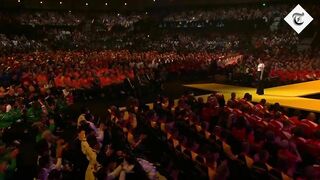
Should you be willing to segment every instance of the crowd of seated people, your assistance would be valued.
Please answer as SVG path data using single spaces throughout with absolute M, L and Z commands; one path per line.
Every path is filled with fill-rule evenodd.
M 183 76 L 191 77 L 193 73 L 208 72 L 211 61 L 214 61 L 217 55 L 210 53 L 197 53 L 177 54 L 176 52 L 164 53 L 160 53 L 155 51 L 136 53 L 132 53 L 128 51 L 111 51 L 89 52 L 80 51 L 70 52 L 59 52 L 42 52 L 2 57 L 0 61 L 2 65 L 0 71 L 0 98 L 3 109 L 1 109 L 1 116 L 8 117 L 3 123 L 3 127 L 7 127 L 22 115 L 15 116 L 14 111 L 9 111 L 7 107 L 16 106 L 16 102 L 21 102 L 33 100 L 38 97 L 45 98 L 54 94 L 59 93 L 59 98 L 67 98 L 67 104 L 72 104 L 75 100 L 91 98 L 104 93 L 113 93 L 116 95 L 120 90 L 127 94 L 131 94 L 133 89 L 145 87 L 151 84 L 155 92 L 161 89 L 161 84 L 166 78 L 169 73 L 171 78 Z
M 283 83 L 294 82 L 301 82 L 313 80 L 320 80 L 319 61 L 319 56 L 317 52 L 292 53 L 285 51 L 281 51 L 278 55 L 270 56 L 266 55 L 260 58 L 267 64 L 268 71 L 267 69 L 266 73 L 268 74 L 267 77 L 270 81 Z M 256 59 L 252 56 L 248 56 L 244 61 L 240 61 L 235 67 L 234 71 L 235 75 L 238 74 L 244 74 L 245 77 L 255 77 L 256 69 Z
M 294 7 L 290 5 L 272 5 L 267 7 L 260 6 L 260 7 L 255 6 L 251 7 L 224 7 L 209 9 L 203 9 L 187 11 L 178 11 L 168 10 L 164 14 L 157 11 L 150 12 L 122 13 L 93 13 L 91 12 L 85 13 L 66 11 L 51 11 L 47 12 L 41 11 L 21 11 L 15 12 L 7 11 L 1 12 L 0 22 L 3 24 L 14 25 L 26 25 L 43 27 L 44 26 L 75 26 L 73 27 L 81 26 L 85 24 L 90 24 L 103 27 L 110 32 L 115 27 L 122 27 L 125 29 L 134 29 L 134 25 L 139 22 L 143 22 L 160 24 L 171 22 L 178 22 L 183 24 L 185 22 L 203 22 L 220 21 L 217 26 L 223 26 L 223 21 L 241 21 L 260 20 L 270 25 L 274 22 L 280 22 L 288 12 Z M 312 12 L 313 17 L 318 17 L 318 7 L 307 5 L 308 9 Z M 200 27 L 206 27 L 205 26 L 198 26 Z
M 44 50 L 49 49 L 47 44 L 44 43 L 38 40 L 30 39 L 25 36 L 18 35 L 11 37 L 7 36 L 4 34 L 0 34 L 0 51 L 5 53 L 6 52 L 14 53 L 15 52 L 32 52 L 40 50 Z
M 292 178 L 309 179 L 315 179 L 319 178 L 319 134 L 318 117 L 314 113 L 310 113 L 306 118 L 301 120 L 298 114 L 290 117 L 286 116 L 287 112 L 277 104 L 268 107 L 264 98 L 260 103 L 254 104 L 250 101 L 250 95 L 247 93 L 243 99 L 238 99 L 233 92 L 230 100 L 226 102 L 222 94 L 214 94 L 208 97 L 207 102 L 200 98 L 196 99 L 193 95 L 189 94 L 182 96 L 179 100 L 176 106 L 165 97 L 158 98 L 153 105 L 153 109 L 148 113 L 146 120 L 150 127 L 156 130 L 160 130 L 168 144 L 177 155 L 186 158 L 194 163 L 194 168 L 198 167 L 206 172 L 210 179 L 237 179 L 240 174 L 247 179 L 254 179 L 258 178 L 267 179 L 288 179 Z
M 161 27 L 186 28 L 190 27 L 193 28 L 214 27 L 218 29 L 227 26 L 237 25 L 241 29 L 241 24 L 244 24 L 249 27 L 255 29 L 258 27 L 267 28 L 273 31 L 278 29 L 282 27 L 282 21 L 287 15 L 297 4 L 280 4 L 274 5 L 266 3 L 262 3 L 262 4 L 244 7 L 217 7 L 214 9 L 209 8 L 200 10 L 179 11 L 168 13 L 162 20 Z M 303 4 L 302 6 L 314 17 L 319 17 L 319 6 L 312 4 Z
M 30 121 L 24 115 L 21 120 L 10 126 L 10 128 L 2 129 L 1 134 L 2 140 L 0 148 L 1 163 L 1 168 L 0 175 L 1 179 L 38 179 L 42 180 L 53 179 L 84 179 L 88 180 L 99 179 L 166 179 L 157 170 L 157 166 L 147 160 L 141 155 L 136 154 L 135 149 L 139 146 L 139 142 L 133 146 L 127 142 L 124 133 L 117 123 L 108 119 L 101 119 L 92 115 L 88 109 L 84 108 L 78 119 L 71 119 L 70 114 L 65 111 L 58 110 L 55 102 L 50 102 L 47 97 L 44 101 L 34 101 L 32 106 L 41 106 L 38 118 L 34 121 Z
M 1 14 L 2 18 L 0 19 L 2 23 L 6 24 L 17 23 L 22 25 L 26 25 L 35 26 L 42 25 L 63 26 L 74 26 L 78 25 L 83 21 L 85 20 L 84 16 L 73 14 L 69 12 L 42 12 L 38 11 L 40 12 L 18 12 L 20 13 L 14 12 L 15 13 L 9 12 L 2 12 Z
M 207 36 L 200 36 L 199 34 L 185 33 L 181 32 L 177 33 L 171 32 L 170 31 L 166 33 L 161 33 L 161 36 L 154 34 L 148 34 L 142 33 L 135 36 L 130 37 L 127 39 L 130 43 L 128 47 L 128 43 L 124 43 L 124 47 L 128 48 L 132 47 L 133 48 L 137 48 L 145 50 L 154 49 L 152 50 L 169 51 L 177 51 L 190 52 L 205 51 L 209 52 L 226 51 L 235 51 L 242 48 L 241 44 L 244 44 L 241 37 L 237 36 L 234 34 L 230 34 L 226 35 L 222 38 L 218 34 L 208 33 L 201 33 Z M 137 42 L 144 42 L 142 46 Z M 122 38 L 126 40 L 126 37 Z M 121 46 L 120 42 L 119 44 L 120 48 Z
M 94 49 L 127 49 L 131 48 L 137 50 L 150 51 L 148 50 L 168 51 L 172 50 L 177 51 L 213 51 L 222 49 L 226 51 L 233 50 L 243 50 L 252 49 L 251 45 L 257 48 L 264 48 L 270 50 L 276 47 L 295 49 L 298 42 L 298 37 L 292 33 L 284 32 L 273 32 L 271 35 L 268 30 L 248 35 L 244 35 L 237 33 L 223 34 L 224 38 L 221 38 L 221 34 L 217 33 L 211 34 L 206 32 L 206 38 L 200 33 L 166 31 L 159 34 L 152 34 L 153 30 L 144 30 L 144 26 L 136 28 L 135 24 L 140 21 L 152 21 L 151 15 L 143 13 L 127 14 L 106 14 L 102 13 L 94 14 L 82 14 L 75 12 L 31 12 L 2 12 L 0 20 L 1 24 L 19 26 L 25 27 L 26 24 L 33 25 L 43 25 L 39 27 L 35 27 L 36 35 L 31 36 L 30 33 L 16 35 L 3 33 L 0 38 L 0 50 L 6 54 L 21 52 L 27 52 L 55 50 Z M 209 14 L 204 17 L 219 17 L 224 18 L 221 14 L 225 14 L 226 19 L 239 19 L 239 17 L 248 17 L 243 19 L 249 19 L 257 17 L 261 18 L 265 16 L 269 17 L 274 15 L 274 8 L 278 10 L 282 8 L 281 4 L 279 7 L 243 8 L 240 7 L 216 9 L 211 11 L 199 10 L 200 18 L 194 17 L 195 21 L 202 18 L 202 14 Z M 123 27 L 125 31 L 115 33 L 112 29 L 119 26 Z M 185 18 L 193 18 L 192 14 L 186 13 Z M 160 23 L 168 19 L 160 17 Z M 60 26 L 74 25 L 76 27 L 60 27 Z M 168 17 L 171 17 L 169 10 Z M 280 14 L 285 13 L 282 10 Z M 135 28 L 137 30 L 132 32 Z M 97 33 L 90 33 L 93 31 Z
M 320 72 L 318 68 L 316 67 L 319 67 L 319 55 L 316 55 L 311 57 L 307 55 L 306 56 L 298 57 L 293 57 L 286 61 L 283 60 L 281 61 L 274 62 L 273 66 L 272 67 L 271 66 L 272 70 L 270 73 L 270 77 L 279 77 L 282 82 L 289 81 L 299 81 L 301 82 L 311 80 L 319 79 L 320 77 Z
M 298 38 L 297 34 L 288 32 L 280 33 L 278 33 L 274 32 L 276 33 L 272 33 L 272 35 L 263 34 L 257 35 L 252 37 L 253 44 L 256 48 L 260 48 L 262 47 L 267 50 L 270 51 L 277 51 L 277 49 L 295 49 L 299 41 L 299 36 Z
M 257 104 L 250 103 L 250 95 L 246 95 L 243 99 L 237 99 L 234 93 L 227 103 L 221 94 L 210 95 L 207 102 L 190 94 L 182 96 L 176 106 L 166 97 L 159 97 L 151 108 L 140 105 L 138 100 L 129 101 L 126 112 L 113 106 L 108 110 L 106 119 L 96 118 L 86 109 L 77 119 L 65 111 L 81 93 L 93 91 L 92 95 L 111 86 L 132 86 L 158 83 L 169 77 L 184 76 L 191 78 L 204 72 L 209 74 L 211 65 L 216 63 L 222 57 L 236 56 L 240 53 L 243 58 L 232 65 L 235 73 L 255 76 L 257 61 L 260 57 L 269 65 L 269 78 L 279 78 L 282 82 L 303 81 L 320 79 L 319 53 L 295 53 L 298 37 L 290 33 L 279 34 L 257 33 L 251 38 L 246 38 L 233 34 L 221 38 L 217 35 L 200 36 L 187 33 L 166 33 L 162 36 L 150 34 L 146 32 L 138 33 L 109 34 L 102 37 L 89 34 L 79 29 L 73 30 L 49 29 L 43 28 L 44 39 L 30 39 L 24 35 L 0 35 L 0 51 L 8 55 L 0 56 L 0 125 L 2 141 L 0 145 L 0 178 L 13 179 L 31 178 L 46 179 L 94 178 L 107 179 L 164 179 L 156 170 L 155 165 L 144 158 L 148 149 L 145 144 L 152 137 L 161 141 L 168 146 L 168 154 L 173 154 L 175 159 L 166 164 L 165 171 L 172 179 L 183 178 L 189 175 L 206 179 L 238 179 L 233 175 L 240 173 L 249 179 L 276 177 L 283 179 L 289 178 L 312 179 L 319 179 L 319 136 L 318 115 L 311 113 L 308 117 L 296 115 L 292 116 L 277 104 L 267 107 L 265 99 Z M 95 25 L 100 24 L 110 31 L 117 25 L 131 30 L 136 23 L 145 19 L 147 14 L 129 15 L 107 15 L 90 18 L 80 14 L 51 12 L 33 12 L 16 15 L 0 13 L 0 23 L 37 26 L 79 26 L 88 22 Z M 197 21 L 232 20 L 245 21 L 258 19 L 268 22 L 276 17 L 282 17 L 287 11 L 280 11 L 281 7 L 275 8 L 239 8 L 181 13 L 174 13 L 165 17 L 162 21 Z M 69 49 L 86 49 L 92 47 L 99 49 L 119 49 L 98 51 L 69 51 Z M 183 157 L 182 164 L 187 163 L 189 168 L 196 166 L 195 170 L 179 165 Z M 263 55 L 258 56 L 253 52 L 261 50 Z M 51 51 L 54 47 L 64 49 L 59 51 Z M 125 51 L 131 48 L 140 51 L 134 52 Z M 100 44 L 95 42 L 107 38 Z M 184 172 L 176 171 L 182 167 Z M 162 157 L 163 153 L 156 156 Z
M 88 15 L 70 11 L 64 12 L 57 12 L 53 11 L 45 12 L 40 11 L 18 12 L 2 12 L 0 21 L 7 23 L 13 23 L 17 22 L 26 25 L 58 25 L 73 26 L 78 25 L 87 19 L 100 21 L 108 27 L 118 24 L 126 27 L 147 17 L 153 15 L 157 15 L 157 12 L 152 14 L 148 15 L 148 13 L 140 13 L 125 15 L 121 15 L 121 13 L 115 14 L 115 15 L 103 13 L 89 13 Z M 188 21 L 223 20 L 239 20 L 243 21 L 255 19 L 265 19 L 265 20 L 273 18 L 276 16 L 284 17 L 284 15 L 288 14 L 286 10 L 290 10 L 290 5 L 274 5 L 276 6 L 264 7 L 234 7 L 228 8 L 228 7 L 216 9 L 208 10 L 202 10 L 186 12 L 180 12 L 168 11 L 166 16 L 162 17 L 158 16 L 165 21 Z M 121 18 L 124 22 L 118 22 Z M 92 19 L 87 17 L 98 17 Z
M 213 52 L 219 50 L 236 50 L 242 48 L 241 44 L 248 44 L 252 42 L 243 41 L 244 37 L 239 37 L 233 34 L 227 35 L 223 39 L 217 34 L 208 34 L 207 38 L 203 38 L 197 33 L 193 34 L 187 33 L 178 33 L 172 32 L 157 34 L 147 33 L 149 32 L 133 33 L 119 33 L 96 35 L 77 30 L 47 29 L 38 33 L 45 36 L 37 38 L 29 38 L 24 35 L 11 36 L 3 34 L 0 38 L 0 49 L 6 54 L 26 52 L 43 51 L 52 49 L 55 50 L 59 50 L 98 49 L 115 49 L 113 50 L 131 49 L 139 51 L 148 51 L 152 50 L 163 51 L 182 51 L 186 52 L 205 51 Z
M 95 52 L 75 51 L 67 52 L 63 51 L 53 52 L 39 52 L 0 57 L 0 61 L 2 65 L 0 71 L 0 96 L 2 100 L 8 97 L 13 98 L 28 95 L 36 92 L 44 95 L 49 88 L 72 90 L 84 90 L 101 89 L 113 85 L 121 85 L 127 78 L 131 81 L 137 81 L 137 78 L 144 79 L 148 79 L 146 81 L 153 82 L 157 79 L 165 79 L 164 74 L 178 75 L 185 74 L 188 78 L 191 73 L 204 72 L 210 75 L 211 66 L 220 62 L 218 58 L 231 56 L 230 54 L 220 53 L 208 53 L 204 52 L 194 53 L 185 53 L 169 52 L 163 53 L 155 51 L 139 52 L 135 53 L 123 50 L 124 51 L 105 51 Z M 264 60 L 269 70 L 269 79 L 276 79 L 282 82 L 301 82 L 309 80 L 316 80 L 320 78 L 319 69 L 319 59 L 316 54 L 307 53 L 305 54 L 290 54 L 286 53 L 281 53 L 272 57 L 262 57 L 243 54 L 241 59 L 231 65 L 233 69 L 233 76 L 237 77 L 237 74 L 245 74 L 245 76 L 255 77 L 256 59 L 260 58 Z M 227 68 L 223 66 L 218 67 Z
M 216 49 L 232 50 L 239 49 L 248 49 L 247 44 L 252 44 L 256 47 L 262 47 L 271 49 L 275 46 L 284 47 L 295 49 L 298 40 L 297 36 L 292 33 L 283 32 L 279 33 L 273 32 L 271 35 L 267 29 L 261 33 L 257 30 L 252 37 L 241 35 L 237 32 L 232 34 L 223 34 L 224 38 L 221 39 L 221 34 L 217 33 L 211 34 L 206 32 L 208 39 L 203 38 L 202 33 L 179 32 L 173 31 L 166 31 L 159 34 L 153 34 L 152 28 L 147 29 L 143 26 L 155 25 L 167 21 L 166 17 L 159 17 L 159 21 L 152 22 L 153 16 L 157 16 L 155 11 L 154 15 L 142 13 L 128 14 L 93 13 L 83 14 L 75 12 L 36 12 L 2 12 L 0 20 L 1 24 L 7 25 L 14 25 L 14 27 L 27 28 L 25 25 L 41 25 L 35 28 L 37 34 L 30 37 L 30 33 L 15 35 L 3 33 L 0 39 L 0 50 L 8 54 L 18 52 L 27 52 L 40 51 L 54 49 L 54 50 L 61 49 L 67 50 L 71 49 L 127 49 L 131 48 L 139 50 L 156 50 L 161 51 L 165 50 L 186 51 L 213 51 Z M 242 17 L 246 20 L 253 18 L 262 18 L 265 16 L 269 17 L 274 15 L 274 8 L 278 10 L 283 7 L 279 6 L 264 8 L 242 8 L 240 7 L 216 9 L 210 11 L 202 10 L 197 11 L 200 15 L 193 17 L 192 13 L 182 13 L 182 18 L 195 18 L 194 21 L 198 21 L 203 17 L 214 19 L 218 17 L 222 20 L 225 19 L 238 19 Z M 175 17 L 176 12 L 169 12 L 167 17 Z M 118 28 L 113 27 L 123 27 L 124 31 L 115 33 Z M 144 25 L 136 26 L 140 21 L 148 23 Z M 62 26 L 75 26 L 73 27 L 60 27 Z M 175 21 L 174 18 L 169 18 L 170 20 Z M 280 15 L 286 11 L 281 11 Z M 140 43 L 142 39 L 144 43 Z
M 197 36 L 191 36 L 180 34 L 176 36 L 168 36 L 162 40 L 154 40 L 149 37 L 141 38 L 144 43 L 139 42 L 145 47 L 149 47 L 150 51 L 133 53 L 125 50 L 119 51 L 102 51 L 98 52 L 94 51 L 76 51 L 38 52 L 23 54 L 6 55 L 0 58 L 2 66 L 1 69 L 1 97 L 6 96 L 11 90 L 11 94 L 21 94 L 32 86 L 44 90 L 49 87 L 76 89 L 83 89 L 102 88 L 114 84 L 121 84 L 126 77 L 134 79 L 134 70 L 131 68 L 138 64 L 143 64 L 142 68 L 149 76 L 153 77 L 155 72 L 160 69 L 170 73 L 176 73 L 201 70 L 210 71 L 209 67 L 221 54 L 227 56 L 239 53 L 243 55 L 242 60 L 233 65 L 233 75 L 239 74 L 255 77 L 256 59 L 263 59 L 267 65 L 269 79 L 277 79 L 283 82 L 298 82 L 319 79 L 319 63 L 317 55 L 314 51 L 301 53 L 296 52 L 293 47 L 297 45 L 297 37 L 287 32 L 287 36 L 282 37 L 277 35 L 263 37 L 263 41 L 252 39 L 254 47 L 251 52 L 242 49 L 245 48 L 243 40 L 234 35 L 227 36 L 227 39 L 222 39 L 215 35 L 208 39 L 204 40 L 202 39 L 197 41 Z M 33 49 L 32 44 L 25 42 L 22 37 L 21 41 L 14 42 L 15 40 L 7 41 L 6 36 L 2 36 L 6 42 L 10 42 L 13 48 L 23 48 L 23 42 Z M 192 53 L 179 53 L 174 51 L 182 48 L 189 49 Z M 159 48 L 162 49 L 168 49 L 168 52 L 159 52 L 151 50 Z M 37 47 L 43 46 L 35 41 L 31 41 Z M 208 53 L 209 49 L 213 49 L 213 53 Z M 258 50 L 260 54 L 253 52 Z M 196 69 L 194 69 L 194 65 L 198 65 Z M 193 53 L 195 51 L 202 51 L 197 53 Z M 79 38 L 79 42 L 84 38 Z M 290 46 L 285 46 L 290 42 Z M 128 49 L 120 46 L 120 48 Z
M 87 22 L 104 25 L 108 29 L 112 29 L 113 26 L 121 26 L 125 28 L 132 27 L 133 24 L 145 18 L 145 14 L 139 14 L 125 15 L 108 13 L 104 13 L 92 14 L 86 15 L 82 13 L 74 13 L 70 11 L 65 12 L 47 11 L 32 11 L 28 12 L 2 12 L 1 14 L 2 18 L 0 20 L 2 23 L 7 24 L 17 23 L 21 25 L 40 26 L 79 26 L 79 25 Z
M 275 51 L 278 49 L 289 49 L 293 51 L 297 49 L 297 44 L 299 43 L 299 39 L 296 34 L 285 32 L 280 32 L 271 34 L 267 31 L 258 32 L 251 34 L 227 33 L 227 34 L 203 32 L 178 32 L 169 30 L 151 33 L 146 31 L 114 33 L 104 32 L 89 33 L 79 29 L 72 30 L 68 29 L 59 29 L 46 28 L 37 31 L 38 35 L 37 37 L 28 37 L 28 35 L 1 35 L 0 44 L 0 49 L 7 54 L 21 52 L 29 52 L 49 50 L 51 49 L 56 50 L 98 49 L 133 49 L 137 51 L 147 51 L 151 50 L 164 51 L 185 51 L 189 52 L 200 51 L 206 51 L 213 52 L 218 50 L 229 51 L 255 51 L 255 49 L 264 49 L 270 51 Z
M 98 79 L 101 82 L 97 84 L 102 87 L 115 83 L 120 83 L 127 77 L 134 79 L 134 70 L 146 71 L 158 68 L 158 66 L 164 65 L 169 72 L 173 72 L 181 70 L 187 71 L 194 69 L 193 65 L 198 64 L 199 68 L 203 68 L 202 64 L 207 66 L 214 60 L 217 55 L 212 53 L 191 53 L 179 54 L 175 52 L 161 53 L 156 51 L 140 52 L 134 53 L 124 50 L 122 51 L 103 51 L 95 52 L 75 51 L 67 52 L 63 51 L 53 52 L 38 52 L 27 54 L 20 54 L 9 56 L 1 57 L 1 64 L 3 65 L 1 69 L 1 85 L 5 88 L 15 85 L 35 85 L 41 88 L 50 87 L 84 89 L 88 89 L 94 85 L 94 80 Z M 105 80 L 102 78 L 110 78 Z
M 140 14 L 127 16 L 119 14 L 115 15 L 105 15 L 92 20 L 99 22 L 97 23 L 100 23 L 110 31 L 114 26 L 120 26 L 126 28 L 132 28 L 134 24 L 146 18 L 145 15 Z
M 277 17 L 282 18 L 286 16 L 290 10 L 290 6 L 286 5 L 277 5 L 279 6 L 257 7 L 245 7 L 223 8 L 219 8 L 212 11 L 208 10 L 198 11 L 178 12 L 171 14 L 164 18 L 165 21 L 205 21 L 226 20 L 235 20 L 242 21 L 255 20 L 259 19 L 267 22 L 272 20 Z
M 140 103 L 138 99 L 133 98 L 129 99 L 125 108 L 111 106 L 106 110 L 106 115 L 101 118 L 91 113 L 89 109 L 84 108 L 78 118 L 58 109 L 53 97 L 34 100 L 30 105 L 38 109 L 38 118 L 34 121 L 30 121 L 24 116 L 9 128 L 3 129 L 1 133 L 3 142 L 1 146 L 1 176 L 11 180 L 16 178 L 61 179 L 80 178 L 93 179 L 166 179 L 158 172 L 157 168 L 162 169 L 164 174 L 169 178 L 176 179 L 196 177 L 200 179 L 237 179 L 240 174 L 247 179 L 313 179 L 319 178 L 320 138 L 319 114 L 311 113 L 304 115 L 296 111 L 292 113 L 278 104 L 268 105 L 264 98 L 258 103 L 251 102 L 251 95 L 247 93 L 243 98 L 237 98 L 235 93 L 231 94 L 231 99 L 226 100 L 222 94 L 214 93 L 205 99 L 201 97 L 197 98 L 191 93 L 186 93 L 176 103 L 163 95 L 156 98 L 153 104 L 145 105 Z M 159 140 L 158 146 L 167 146 L 164 151 L 150 153 L 151 148 L 160 148 L 147 143 Z M 157 159 L 156 164 L 163 158 L 168 162 L 156 165 L 149 159 Z M 13 106 L 11 111 L 19 107 Z M 167 159 L 167 154 L 173 157 Z
M 108 27 L 119 25 L 127 28 L 137 22 L 144 20 L 149 17 L 155 17 L 160 21 L 169 22 L 183 22 L 187 21 L 191 22 L 202 21 L 243 21 L 260 20 L 269 23 L 277 19 L 283 19 L 293 8 L 296 4 L 268 4 L 266 7 L 260 4 L 247 7 L 240 6 L 226 7 L 218 7 L 187 11 L 166 10 L 164 14 L 157 11 L 148 12 L 126 13 L 123 14 L 119 13 L 103 13 L 91 12 L 85 13 L 66 11 L 15 11 L 17 12 L 9 11 L 1 12 L 0 22 L 7 24 L 14 23 L 19 23 L 25 25 L 34 25 L 71 26 L 76 26 L 88 20 L 92 22 L 96 21 L 101 23 Z M 318 16 L 319 7 L 314 5 L 307 4 L 303 6 L 315 16 Z M 152 22 L 151 18 L 148 20 Z

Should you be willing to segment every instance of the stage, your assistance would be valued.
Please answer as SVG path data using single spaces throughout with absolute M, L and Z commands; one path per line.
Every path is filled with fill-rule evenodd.
M 270 88 L 265 89 L 265 95 L 257 95 L 255 88 L 228 85 L 215 83 L 201 84 L 187 84 L 183 86 L 204 90 L 221 92 L 225 95 L 226 100 L 230 98 L 230 93 L 235 92 L 238 98 L 242 98 L 245 93 L 250 93 L 253 97 L 253 101 L 258 102 L 264 97 L 268 103 L 274 103 L 278 102 L 281 105 L 287 107 L 304 110 L 316 112 L 320 112 L 320 99 L 313 99 L 301 97 L 304 96 L 320 93 L 320 79 L 315 81 L 311 81 L 307 82 L 281 86 Z M 205 99 L 209 95 L 202 95 Z

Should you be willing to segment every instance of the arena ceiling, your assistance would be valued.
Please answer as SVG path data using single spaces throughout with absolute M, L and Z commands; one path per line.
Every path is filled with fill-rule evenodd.
M 275 2 L 285 2 L 288 0 L 0 0 L 0 9 L 42 9 L 81 10 L 111 10 L 122 11 L 154 9 L 165 7 L 171 7 L 200 6 L 232 4 L 254 3 L 259 4 Z M 318 1 L 316 0 L 309 0 L 312 1 Z M 292 3 L 292 1 L 287 1 Z

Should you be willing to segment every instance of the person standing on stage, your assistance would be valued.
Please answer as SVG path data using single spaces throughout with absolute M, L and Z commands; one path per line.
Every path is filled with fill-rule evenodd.
M 263 84 L 265 69 L 265 65 L 261 59 L 259 57 L 258 61 L 259 65 L 258 63 L 257 72 L 257 77 L 258 83 L 257 92 L 255 92 L 259 95 L 263 95 L 264 93 L 264 84 Z

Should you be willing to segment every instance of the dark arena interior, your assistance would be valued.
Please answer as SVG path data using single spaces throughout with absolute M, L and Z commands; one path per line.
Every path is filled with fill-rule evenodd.
M 189 180 L 320 180 L 320 0 L 0 0 L 0 180 Z

